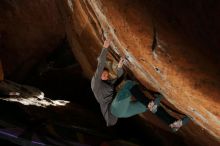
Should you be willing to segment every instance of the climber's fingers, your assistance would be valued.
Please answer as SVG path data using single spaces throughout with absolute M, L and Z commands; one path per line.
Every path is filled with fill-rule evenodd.
M 124 60 L 124 64 L 129 68 L 133 67 L 132 66 L 131 62 L 126 58 Z
M 118 64 L 118 68 L 121 68 L 123 66 L 125 59 L 122 57 L 121 56 L 119 63 Z
M 112 40 L 109 38 L 105 40 L 103 46 L 103 48 L 108 48 L 109 47 Z

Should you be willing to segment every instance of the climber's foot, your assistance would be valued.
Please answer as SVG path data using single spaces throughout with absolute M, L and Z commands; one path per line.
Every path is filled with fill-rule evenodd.
M 148 108 L 152 113 L 156 113 L 157 111 L 157 106 L 159 106 L 155 104 L 154 101 L 151 101 L 150 103 L 149 101 Z
M 173 123 L 169 125 L 173 132 L 175 132 L 179 130 L 179 128 L 183 127 L 182 126 L 187 124 L 190 120 L 190 118 L 189 117 L 185 117 L 181 119 L 176 121 Z
M 183 123 L 182 125 L 182 120 L 178 120 L 173 123 L 169 125 L 173 132 L 174 132 L 178 131 L 181 126 L 182 128 Z
M 159 105 L 161 100 L 164 96 L 159 93 L 155 93 L 154 96 L 157 98 L 153 101 L 152 101 L 148 104 L 148 108 L 152 113 L 156 113 L 157 112 L 157 108 Z

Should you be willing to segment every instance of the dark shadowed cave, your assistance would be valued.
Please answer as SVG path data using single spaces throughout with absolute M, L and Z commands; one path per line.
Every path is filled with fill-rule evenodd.
M 158 0 L 141 0 L 137 1 L 129 0 L 40 0 L 0 0 L 0 94 L 15 91 L 22 94 L 18 96 L 0 96 L 0 145 L 45 145 L 108 146 L 145 146 L 154 145 L 175 146 L 196 145 L 201 146 L 205 145 L 216 146 L 220 143 L 220 117 L 219 112 L 220 108 L 219 95 L 220 80 L 219 47 L 220 31 L 219 27 L 220 3 L 216 0 L 210 0 L 192 1 L 188 0 L 180 1 L 170 0 L 166 1 Z M 172 116 L 179 118 L 184 114 L 190 116 L 193 120 L 186 126 L 182 128 L 176 133 L 172 133 L 169 128 L 154 115 L 148 112 L 126 119 L 120 119 L 114 127 L 107 127 L 100 111 L 99 105 L 93 96 L 90 86 L 90 80 L 96 68 L 97 61 L 104 39 L 108 36 L 112 37 L 111 51 L 108 56 L 110 68 L 116 64 L 120 56 L 125 55 L 130 63 L 130 66 L 125 66 L 126 76 L 139 82 L 143 89 L 147 88 L 159 92 L 165 96 L 162 105 Z

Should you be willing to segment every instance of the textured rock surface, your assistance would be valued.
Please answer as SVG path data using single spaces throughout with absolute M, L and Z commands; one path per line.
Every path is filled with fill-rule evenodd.
M 31 69 L 43 58 L 50 52 L 54 50 L 62 41 L 65 36 L 65 30 L 63 27 L 63 23 L 58 10 L 56 6 L 55 0 L 47 0 L 41 1 L 35 0 L 31 2 L 27 0 L 11 1 L 6 0 L 1 0 L 0 4 L 0 58 L 2 59 L 2 63 L 5 68 L 4 71 L 6 77 L 10 77 L 14 79 L 19 80 L 24 79 L 27 74 L 29 74 Z
M 219 76 L 219 55 L 218 42 L 220 30 L 218 26 L 220 22 L 218 18 L 219 14 L 218 10 L 220 6 L 218 1 L 212 1 L 190 2 L 192 1 L 177 2 L 172 0 L 164 2 L 160 1 L 143 0 L 139 1 L 121 0 L 113 0 L 109 1 L 103 0 L 86 0 L 82 1 L 78 0 L 73 1 L 68 0 L 66 5 L 60 4 L 67 30 L 69 40 L 71 43 L 76 57 L 82 65 L 87 76 L 91 77 L 96 67 L 96 58 L 100 53 L 102 41 L 104 36 L 112 36 L 114 41 L 112 47 L 115 56 L 119 55 L 126 55 L 131 64 L 130 69 L 135 77 L 146 87 L 159 91 L 164 95 L 172 108 L 177 108 L 183 113 L 191 116 L 196 124 L 192 123 L 180 132 L 182 136 L 189 140 L 187 141 L 202 145 L 207 144 L 217 145 L 220 138 L 220 118 L 219 113 L 220 109 L 219 94 L 220 79 Z
M 100 52 L 103 41 L 106 36 L 113 36 L 112 50 L 109 58 L 113 63 L 117 60 L 119 55 L 126 55 L 128 60 L 131 64 L 128 71 L 143 85 L 148 88 L 161 92 L 167 99 L 163 103 L 168 106 L 192 117 L 195 120 L 179 131 L 179 135 L 190 145 L 219 145 L 220 137 L 220 117 L 219 113 L 220 109 L 219 94 L 220 78 L 219 49 L 218 45 L 220 31 L 219 10 L 220 6 L 219 1 L 209 1 L 201 0 L 200 2 L 187 0 L 183 1 L 141 0 L 137 1 L 127 0 L 54 0 L 34 1 L 30 2 L 26 0 L 16 1 L 10 1 L 4 0 L 0 2 L 0 56 L 4 67 L 4 71 L 7 76 L 18 79 L 24 78 L 30 72 L 31 68 L 62 42 L 65 37 L 65 30 L 71 47 L 85 74 L 90 79 L 97 65 L 96 59 Z M 146 113 L 141 116 L 160 130 L 156 131 L 165 141 L 166 137 L 167 126 L 157 120 Z

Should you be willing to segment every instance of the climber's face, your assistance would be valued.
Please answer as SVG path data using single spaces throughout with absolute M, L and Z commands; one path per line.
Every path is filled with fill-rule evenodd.
M 109 71 L 105 70 L 102 72 L 101 79 L 102 80 L 108 80 L 109 78 Z

